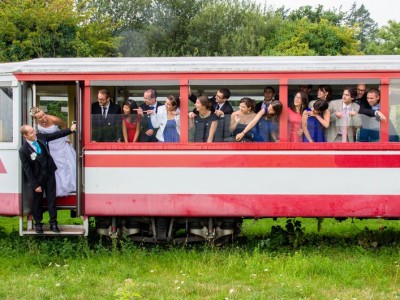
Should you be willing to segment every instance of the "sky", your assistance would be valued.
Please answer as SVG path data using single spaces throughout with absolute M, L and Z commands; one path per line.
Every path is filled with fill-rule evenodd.
M 310 5 L 314 7 L 320 4 L 324 6 L 324 9 L 336 8 L 338 9 L 341 5 L 344 12 L 349 10 L 353 3 L 356 2 L 357 8 L 364 4 L 365 8 L 369 11 L 372 19 L 377 22 L 379 27 L 387 25 L 389 20 L 393 20 L 400 23 L 400 1 L 396 0 L 346 0 L 348 1 L 340 0 L 270 0 L 258 0 L 257 2 L 264 4 L 271 5 L 275 8 L 283 6 L 288 9 L 296 9 L 302 6 L 306 5 Z

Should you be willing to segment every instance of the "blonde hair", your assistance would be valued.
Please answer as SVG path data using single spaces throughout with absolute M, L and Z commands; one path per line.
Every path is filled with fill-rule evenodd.
M 30 116 L 35 117 L 35 115 L 41 111 L 42 110 L 38 107 L 32 107 L 29 112 Z

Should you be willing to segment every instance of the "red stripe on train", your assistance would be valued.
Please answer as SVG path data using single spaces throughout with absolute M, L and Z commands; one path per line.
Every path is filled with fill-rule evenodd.
M 1 159 L 0 160 L 0 174 L 6 174 L 7 172 Z
M 0 193 L 0 215 L 10 216 L 14 216 L 19 215 L 21 210 L 20 206 L 21 200 L 21 194 L 19 193 Z
M 400 155 L 362 154 L 364 155 L 332 154 L 264 154 L 260 155 L 242 154 L 217 154 L 213 155 L 207 154 L 203 155 L 199 154 L 175 154 L 173 155 L 161 154 L 137 155 L 133 154 L 103 154 L 90 154 L 85 157 L 85 166 L 88 167 L 176 167 L 223 168 L 230 168 L 234 167 L 241 168 L 400 168 Z
M 156 216 L 193 217 L 200 216 L 223 217 L 231 216 L 238 217 L 375 217 L 400 218 L 400 195 L 201 195 L 181 194 L 177 195 L 169 194 L 115 194 L 111 195 L 99 194 L 85 194 L 85 214 L 92 216 Z

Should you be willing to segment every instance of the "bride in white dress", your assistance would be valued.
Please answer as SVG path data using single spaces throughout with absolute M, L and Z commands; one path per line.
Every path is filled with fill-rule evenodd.
M 57 169 L 55 174 L 56 180 L 56 197 L 66 196 L 76 191 L 76 153 L 67 136 L 49 142 L 50 153 L 56 163 Z M 31 116 L 35 117 L 38 125 L 38 131 L 41 133 L 51 133 L 60 130 L 60 128 L 66 128 L 65 124 L 61 118 L 54 116 L 45 114 L 44 111 L 36 107 L 32 107 L 30 111 Z

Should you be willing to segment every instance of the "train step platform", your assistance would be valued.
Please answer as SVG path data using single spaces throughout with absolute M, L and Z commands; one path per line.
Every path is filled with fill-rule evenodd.
M 60 232 L 54 232 L 50 230 L 50 224 L 43 224 L 43 233 L 37 233 L 33 224 L 32 220 L 28 220 L 24 225 L 23 218 L 20 218 L 20 226 L 19 230 L 20 236 L 26 235 L 49 236 L 87 236 L 89 229 L 88 218 L 84 217 L 83 220 L 83 224 L 74 225 L 70 225 L 58 224 L 58 229 L 59 227 Z
M 58 225 L 60 232 L 58 233 L 54 232 L 50 230 L 49 225 L 43 225 L 43 233 L 40 234 L 36 233 L 35 228 L 33 228 L 27 229 L 22 231 L 22 235 L 52 235 L 50 236 L 59 235 L 85 235 L 86 231 L 85 230 L 84 225 Z

